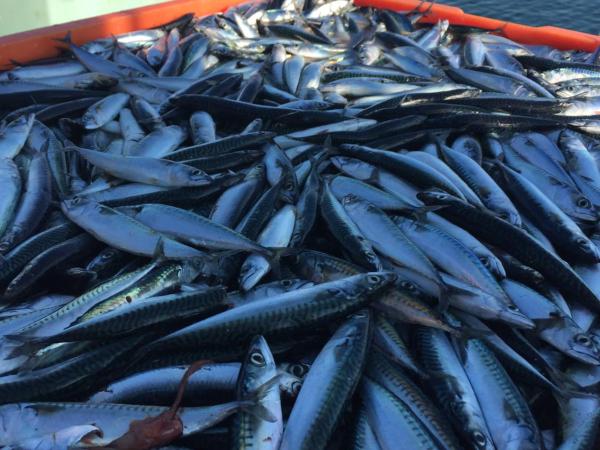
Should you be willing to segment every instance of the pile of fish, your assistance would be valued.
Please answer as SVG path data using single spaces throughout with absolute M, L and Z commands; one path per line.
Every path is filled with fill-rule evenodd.
M 453 26 L 444 21 L 423 26 L 427 8 L 401 13 L 355 6 L 347 0 L 276 0 L 246 4 L 201 19 L 188 15 L 157 29 L 140 31 L 76 45 L 69 36 L 57 43 L 62 55 L 0 72 L 0 445 L 1 449 L 158 448 L 301 450 L 336 449 L 551 450 L 595 449 L 600 419 L 600 65 L 595 54 L 518 44 L 496 32 Z

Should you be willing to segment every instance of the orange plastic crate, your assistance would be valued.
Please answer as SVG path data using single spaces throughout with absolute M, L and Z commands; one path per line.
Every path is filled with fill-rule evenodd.
M 142 29 L 153 28 L 191 12 L 201 16 L 223 11 L 247 0 L 175 0 L 159 4 L 100 16 L 15 34 L 0 38 L 0 66 L 10 65 L 12 61 L 26 62 L 52 56 L 58 53 L 56 39 L 64 37 L 70 30 L 74 43 L 81 44 L 95 39 Z M 575 50 L 594 51 L 600 44 L 600 36 L 550 26 L 534 27 L 465 13 L 461 8 L 440 4 L 432 4 L 416 0 L 354 0 L 357 5 L 405 11 L 409 10 L 428 11 L 422 22 L 427 23 L 434 23 L 441 19 L 447 19 L 451 24 L 476 27 L 494 31 L 510 39 L 526 44 L 548 45 L 563 50 Z

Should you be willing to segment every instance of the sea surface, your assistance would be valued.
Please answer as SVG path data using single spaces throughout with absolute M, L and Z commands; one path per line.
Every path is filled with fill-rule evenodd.
M 600 0 L 440 0 L 439 3 L 451 4 L 462 8 L 466 12 L 509 21 L 522 23 L 535 26 L 550 25 L 596 34 L 600 34 Z

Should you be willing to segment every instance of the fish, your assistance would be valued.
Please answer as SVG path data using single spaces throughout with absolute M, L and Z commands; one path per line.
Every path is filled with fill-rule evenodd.
M 249 399 L 258 394 L 259 398 L 256 408 L 264 408 L 269 415 L 269 420 L 259 418 L 257 414 L 252 414 L 246 411 L 241 411 L 236 415 L 233 430 L 233 445 L 237 448 L 247 448 L 258 447 L 278 449 L 281 442 L 283 431 L 283 417 L 281 407 L 281 397 L 277 375 L 277 368 L 275 361 L 266 341 L 262 336 L 257 336 L 250 344 L 247 356 L 240 370 L 237 388 L 237 395 L 240 401 Z
M 515 42 L 502 31 L 462 27 L 431 15 L 431 4 L 405 11 L 359 6 L 348 0 L 284 0 L 241 3 L 202 18 L 190 13 L 153 28 L 90 40 L 58 39 L 62 54 L 35 61 L 20 61 L 0 71 L 0 381 L 0 445 L 9 448 L 151 448 L 356 449 L 491 449 L 594 448 L 598 421 L 600 277 L 600 144 L 598 54 Z
M 280 448 L 288 450 L 302 448 L 325 448 L 328 439 L 339 420 L 341 412 L 357 387 L 361 370 L 366 361 L 371 322 L 370 314 L 365 310 L 353 315 L 339 327 L 323 348 L 313 363 L 310 370 L 303 383 L 283 434 Z

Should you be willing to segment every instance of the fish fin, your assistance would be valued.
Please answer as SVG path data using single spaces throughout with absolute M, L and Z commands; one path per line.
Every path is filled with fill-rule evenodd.
M 554 326 L 558 323 L 564 321 L 564 317 L 547 317 L 549 318 L 541 319 L 535 319 L 536 331 L 539 332 L 544 330 L 548 328 L 552 328 Z
M 24 344 L 30 341 L 31 339 L 27 335 L 21 334 L 8 334 L 3 336 L 3 338 L 18 344 Z
M 333 140 L 330 134 L 328 134 L 323 144 L 323 147 L 327 155 L 334 155 L 338 153 L 338 151 L 334 145 L 333 144 Z
M 428 205 L 409 210 L 409 215 L 413 217 L 417 221 L 422 221 L 426 219 L 427 213 L 437 211 L 446 207 L 448 205 Z
M 259 403 L 273 386 L 278 385 L 282 374 L 276 374 L 275 376 L 268 380 L 251 393 L 250 397 L 246 400 L 252 401 L 251 405 L 245 410 L 250 414 L 265 421 L 273 423 L 277 420 L 276 416 L 267 408 Z
M 55 38 L 54 40 L 58 42 L 69 44 L 73 44 L 72 37 L 70 29 L 65 36 L 64 38 Z
M 487 337 L 494 335 L 493 331 L 489 330 L 485 330 L 468 326 L 462 326 L 454 328 L 458 333 L 459 338 L 463 340 L 478 339 L 484 339 Z
M 20 356 L 24 356 L 33 357 L 35 353 L 44 347 L 48 345 L 43 339 L 31 339 L 24 335 L 8 335 L 4 337 L 14 342 L 16 346 L 10 353 L 8 357 L 10 359 L 15 358 Z
M 271 266 L 271 269 L 276 278 L 281 278 L 281 257 L 288 256 L 297 254 L 300 250 L 295 248 L 281 247 L 269 247 L 267 252 L 263 255 L 267 258 Z
M 440 293 L 438 297 L 437 311 L 441 313 L 441 314 L 445 313 L 448 309 L 450 304 L 449 301 L 448 290 L 445 284 L 442 282 L 440 285 Z
M 467 352 L 466 348 L 468 339 L 463 338 L 455 335 L 451 335 L 450 338 L 450 342 L 459 360 L 463 366 L 467 363 Z
M 162 262 L 162 261 L 166 260 L 166 258 L 164 252 L 164 240 L 162 236 L 159 238 L 153 253 L 153 259 L 157 262 Z

